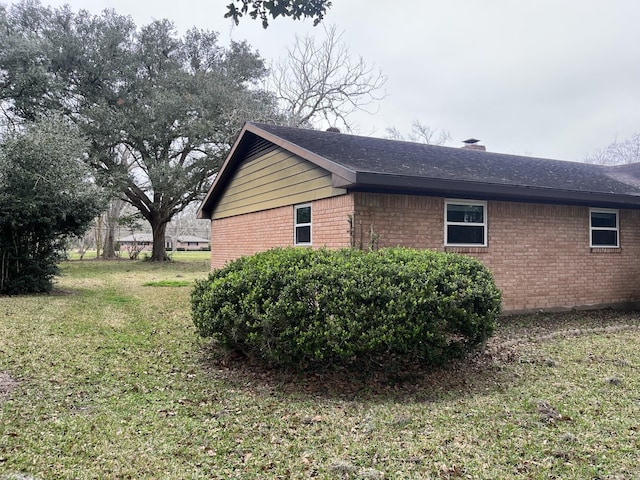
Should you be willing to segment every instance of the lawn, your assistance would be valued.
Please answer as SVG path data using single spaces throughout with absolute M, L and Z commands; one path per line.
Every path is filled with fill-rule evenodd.
M 189 296 L 194 279 L 207 275 L 208 255 L 176 256 L 174 262 L 160 266 L 149 262 L 77 260 L 64 263 L 55 294 L 44 296 L 0 297 L 0 479 L 252 479 L 261 478 L 414 479 L 435 478 L 628 479 L 640 477 L 637 452 L 640 448 L 639 315 L 609 312 L 542 315 L 504 319 L 482 355 L 437 371 L 388 371 L 373 375 L 356 372 L 325 374 L 286 374 L 247 366 L 241 359 L 222 355 L 210 341 L 197 338 L 189 313 Z

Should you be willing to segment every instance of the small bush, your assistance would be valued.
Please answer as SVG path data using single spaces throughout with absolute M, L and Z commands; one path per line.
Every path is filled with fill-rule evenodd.
M 274 365 L 298 367 L 323 367 L 358 360 L 384 360 L 394 356 L 425 364 L 433 364 L 464 355 L 492 335 L 500 305 L 500 294 L 489 271 L 477 260 L 462 255 L 398 248 L 367 252 L 351 249 L 334 251 L 323 249 L 286 248 L 272 250 L 236 260 L 210 274 L 208 279 L 198 281 L 192 294 L 192 317 L 199 333 L 203 337 L 214 336 L 225 348 L 236 350 Z

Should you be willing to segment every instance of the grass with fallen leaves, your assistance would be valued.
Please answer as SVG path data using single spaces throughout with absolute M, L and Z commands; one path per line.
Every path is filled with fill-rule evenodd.
M 494 338 L 479 357 L 431 372 L 413 368 L 369 373 L 349 371 L 297 374 L 270 371 L 221 353 L 211 341 L 198 339 L 190 319 L 189 288 L 155 288 L 188 284 L 207 275 L 208 257 L 186 256 L 173 263 L 66 261 L 54 295 L 0 297 L 0 479 L 266 479 L 321 478 L 340 479 L 509 478 L 616 479 L 639 478 L 638 453 L 640 446 L 639 315 L 609 312 L 542 315 L 503 319 Z

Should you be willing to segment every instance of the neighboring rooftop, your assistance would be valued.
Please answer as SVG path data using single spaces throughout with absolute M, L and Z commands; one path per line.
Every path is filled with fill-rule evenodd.
M 117 241 L 120 242 L 125 242 L 129 243 L 134 242 L 140 242 L 153 243 L 153 235 L 149 233 L 137 233 L 139 234 L 130 235 L 118 238 Z M 190 235 L 181 235 L 176 237 L 175 236 L 175 241 L 183 243 L 209 243 L 209 239 Z M 166 238 L 171 240 L 172 236 L 171 235 L 167 235 Z

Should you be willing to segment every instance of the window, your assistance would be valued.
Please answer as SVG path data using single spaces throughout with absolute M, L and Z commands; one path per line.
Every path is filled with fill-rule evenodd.
M 452 246 L 487 246 L 487 225 L 486 212 L 487 206 L 486 202 L 458 200 L 447 200 L 445 203 L 445 245 Z
M 303 205 L 298 205 L 294 207 L 294 245 L 311 245 L 311 204 L 305 204 Z
M 619 229 L 618 210 L 604 209 L 590 209 L 590 246 L 598 248 L 619 248 Z

